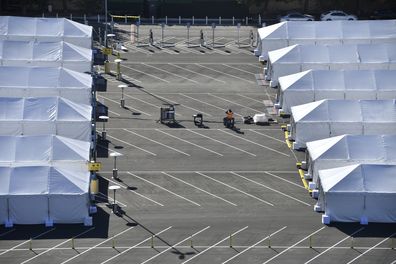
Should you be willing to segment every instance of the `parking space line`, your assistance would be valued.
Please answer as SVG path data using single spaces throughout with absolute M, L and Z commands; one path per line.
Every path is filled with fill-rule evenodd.
M 215 81 L 220 82 L 224 84 L 226 84 L 226 82 L 210 76 L 204 74 L 198 73 L 194 71 L 184 68 L 172 63 L 167 63 L 170 65 L 176 67 L 185 71 L 187 71 L 193 73 L 197 75 L 203 76 L 207 78 L 211 79 Z
M 149 237 L 138 243 L 133 246 L 129 247 L 123 251 L 116 255 L 100 263 L 101 264 L 107 263 L 108 262 L 124 254 L 134 248 L 135 248 L 148 241 L 153 237 L 157 237 L 162 233 L 172 228 L 172 226 L 167 227 L 169 228 L 164 229 L 157 233 L 152 236 Z
M 239 96 L 253 101 L 260 103 L 264 105 L 263 102 L 264 101 L 260 101 L 256 99 L 240 94 L 236 94 Z
M 211 193 L 193 185 L 178 178 L 165 172 L 160 172 L 163 174 L 181 182 L 198 190 L 214 197 L 221 200 L 234 206 L 237 206 L 237 204 L 231 202 L 223 198 Z
M 61 263 L 62 264 L 66 263 L 92 250 L 109 241 L 112 240 L 117 237 L 121 235 L 134 228 L 135 228 L 134 225 L 133 227 L 129 227 L 129 228 L 107 239 L 99 243 L 94 246 L 93 246 L 82 252 L 78 252 L 80 253 L 66 260 Z
M 46 231 L 34 237 L 19 244 L 1 253 L 0 252 L 0 256 L 6 254 L 6 253 L 11 251 L 17 248 L 18 247 L 23 245 L 31 241 L 32 240 L 36 239 L 46 234 L 55 230 L 57 228 L 53 228 L 51 229 Z
M 290 155 L 284 153 L 271 148 L 264 145 L 262 145 L 253 141 L 240 137 L 220 129 L 217 130 L 220 131 L 224 133 L 240 139 L 253 144 L 264 148 L 272 151 L 282 155 L 285 156 L 290 157 Z
M 230 77 L 235 78 L 240 80 L 245 81 L 252 84 L 255 84 L 255 82 L 236 76 L 223 72 L 213 69 L 209 67 L 203 66 L 202 64 L 198 63 L 193 63 L 196 65 L 200 67 L 205 68 L 214 72 L 220 73 L 220 74 L 229 76 Z
M 126 66 L 125 63 L 123 64 L 121 64 L 121 66 L 131 70 L 134 71 L 138 72 L 151 77 L 164 82 L 169 83 L 170 83 L 169 81 L 156 76 L 148 73 L 142 72 L 144 71 L 137 70 L 131 67 Z
M 179 95 L 189 98 L 189 99 L 197 101 L 203 104 L 208 105 L 215 108 L 222 110 L 220 111 L 225 111 L 225 109 L 209 103 L 205 102 L 202 101 L 195 98 L 194 98 L 182 93 L 179 93 Z M 239 114 L 234 112 L 234 114 L 239 116 L 242 117 L 243 117 L 243 116 Z
M 157 94 L 154 95 L 165 100 L 166 101 L 172 102 L 173 104 L 178 105 L 182 107 L 190 109 L 197 112 L 202 113 L 208 116 L 212 116 L 212 115 L 203 111 L 187 106 L 184 104 L 179 103 L 172 101 L 174 100 L 169 100 L 169 99 L 162 96 L 160 96 Z M 179 115 L 177 112 L 176 115 Z
M 198 84 L 198 82 L 189 78 L 173 73 L 162 69 L 158 67 L 153 66 L 145 63 L 141 63 L 142 65 L 153 68 L 160 71 L 165 72 L 165 73 L 173 75 L 179 78 L 181 78 L 194 83 Z
M 22 264 L 26 263 L 48 252 L 62 245 L 71 241 L 71 240 L 83 235 L 83 234 L 87 233 L 92 230 L 96 228 L 94 227 L 91 228 L 69 239 L 54 246 L 50 248 L 49 248 L 42 252 L 38 254 L 33 257 L 26 260 L 20 263 Z
M 245 153 L 250 155 L 254 157 L 256 157 L 256 155 L 247 151 L 244 150 L 228 144 L 223 142 L 207 136 L 202 134 L 189 129 L 186 130 L 189 131 L 192 133 L 199 135 L 203 137 L 211 140 L 221 144 L 229 147 L 234 149 Z
M 266 137 L 274 140 L 279 142 L 283 144 L 285 144 L 285 141 L 283 140 L 278 139 L 274 137 L 268 135 L 264 133 L 258 132 L 253 129 L 247 129 L 250 131 L 255 133 Z
M 120 114 L 110 110 L 108 110 L 108 112 L 113 114 L 117 116 L 122 116 Z
M 304 263 L 305 264 L 312 262 L 314 260 L 324 254 L 338 245 L 351 237 L 357 233 L 365 229 L 363 226 L 362 228 L 360 228 L 354 232 L 350 235 L 341 240 L 335 244 L 331 246 L 319 254 L 309 260 Z
M 265 264 L 282 255 L 303 241 L 314 235 L 322 230 L 326 228 L 326 226 L 324 226 L 319 229 L 315 231 L 309 235 L 300 240 L 291 246 L 287 248 L 281 252 L 277 254 L 263 263 L 264 264 Z
M 252 248 L 256 247 L 256 246 L 264 241 L 270 237 L 270 236 L 266 236 L 266 237 L 262 239 L 254 244 L 248 247 L 232 257 L 221 263 L 222 264 L 228 263 L 230 261 L 234 259 L 240 255 L 244 253 Z M 285 226 L 280 229 L 272 233 L 271 233 L 271 237 L 272 237 L 276 234 L 280 232 L 286 228 L 288 227 L 286 226 Z
M 175 148 L 169 146 L 162 143 L 149 138 L 141 135 L 132 131 L 131 131 L 127 129 L 122 129 L 125 131 L 140 137 L 152 142 L 170 149 L 187 156 L 191 156 L 191 155 Z
M 298 184 L 291 181 L 287 180 L 272 173 L 267 171 L 264 171 L 262 172 L 268 175 L 276 178 L 289 183 L 293 185 L 303 189 L 305 190 L 305 187 L 301 186 L 301 184 Z M 296 172 L 292 172 L 290 173 L 294 173 Z M 280 173 L 279 171 L 278 173 Z M 287 171 L 286 173 L 288 173 Z
M 0 233 L 0 237 L 2 237 L 10 233 L 15 231 L 17 229 L 12 229 L 10 230 L 9 230 L 1 234 Z
M 122 74 L 122 79 L 129 80 L 131 82 L 137 82 L 142 83 L 141 81 L 133 78 L 123 73 Z M 112 75 L 113 74 L 115 76 L 117 76 L 117 72 L 115 71 L 110 71 Z M 121 81 L 116 78 L 115 77 L 115 81 L 118 82 L 122 83 L 122 81 Z M 113 75 L 112 77 L 114 78 Z
M 97 193 L 100 194 L 103 198 L 108 200 L 109 202 L 110 205 L 112 200 L 114 203 L 114 199 L 100 192 Z M 122 207 L 127 207 L 127 205 L 123 203 L 118 200 L 116 200 L 117 204 L 121 205 L 119 206 Z
M 219 99 L 233 104 L 236 105 L 240 106 L 244 108 L 249 109 L 258 113 L 262 113 L 264 111 L 260 111 L 246 106 L 232 101 L 226 99 L 215 95 L 210 93 L 206 93 L 211 96 Z
M 153 156 L 157 156 L 158 155 L 149 151 L 139 147 L 135 145 L 131 144 L 127 142 L 112 136 L 108 134 L 107 133 L 107 137 L 111 138 L 115 140 L 130 146 L 143 151 Z
M 247 226 L 243 227 L 245 228 L 240 229 L 237 231 L 233 233 L 229 236 L 226 237 L 218 242 L 214 244 L 202 251 L 195 255 L 189 259 L 181 263 L 182 264 L 184 264 L 192 260 L 201 255 L 207 251 L 215 247 L 228 239 L 229 239 L 230 236 L 234 236 L 239 233 L 247 229 L 249 227 Z
M 232 189 L 244 194 L 261 202 L 271 206 L 273 206 L 275 205 L 271 203 L 255 196 L 251 194 L 245 192 L 237 188 L 222 182 L 207 175 L 200 172 L 195 172 L 195 173 L 212 180 L 216 182 L 226 186 Z
M 229 68 L 234 69 L 238 71 L 239 71 L 250 74 L 254 75 L 256 74 L 245 70 L 244 70 L 234 67 L 230 66 L 226 64 L 220 64 L 222 65 Z
M 149 102 L 147 102 L 143 100 L 132 96 L 125 93 L 124 94 L 125 96 L 135 100 L 138 101 L 139 101 L 143 103 L 154 107 L 159 109 L 161 107 L 159 106 L 158 106 Z
M 252 66 L 250 67 L 258 68 L 262 70 L 263 70 L 264 66 L 257 66 L 256 64 L 248 63 L 242 63 L 245 65 Z
M 168 251 L 175 248 L 177 246 L 188 240 L 197 235 L 210 228 L 210 226 L 208 226 L 204 228 L 188 237 L 177 243 L 172 246 L 170 246 L 166 249 L 150 258 L 141 263 L 142 264 L 144 264 L 150 261 Z
M 153 116 L 150 114 L 145 112 L 140 110 L 141 109 L 137 109 L 129 106 L 126 106 L 126 107 L 135 111 L 139 112 L 148 116 Z M 109 101 L 119 105 L 121 103 L 114 100 L 109 98 L 102 95 L 98 95 L 98 97 L 101 97 Z
M 267 189 L 277 193 L 281 195 L 289 198 L 303 204 L 307 206 L 311 206 L 311 204 L 309 204 L 303 201 L 289 195 L 272 188 L 256 181 L 252 180 L 237 173 L 231 171 L 230 173 L 234 175 L 244 179 L 258 185 L 263 187 Z
M 202 206 L 201 205 L 191 200 L 173 192 L 163 187 L 145 179 L 130 172 L 126 172 L 132 176 L 137 178 L 148 183 L 157 187 L 167 192 L 176 196 L 193 204 L 198 206 Z
M 157 131 L 164 134 L 176 139 L 180 140 L 181 141 L 192 145 L 207 151 L 215 154 L 219 156 L 223 156 L 223 155 L 210 149 L 204 147 L 191 142 L 175 136 L 165 132 L 158 129 L 155 130 Z
M 103 177 L 101 177 L 101 178 L 113 183 L 114 184 L 115 184 L 135 194 L 136 194 L 141 197 L 154 203 L 163 207 L 164 205 L 151 199 L 151 198 L 145 196 L 139 193 L 135 190 L 132 190 L 127 187 L 129 186 L 125 186 L 121 184 L 107 178 Z M 100 172 L 103 173 L 105 172 Z

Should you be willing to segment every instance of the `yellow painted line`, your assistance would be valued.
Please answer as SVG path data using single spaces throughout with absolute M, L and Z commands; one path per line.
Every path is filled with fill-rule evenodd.
M 291 150 L 292 148 L 292 144 L 288 139 L 289 135 L 288 131 L 285 131 L 285 140 L 287 145 Z
M 311 192 L 313 191 L 309 189 L 309 187 L 308 183 L 304 177 L 304 171 L 300 169 L 298 171 L 303 184 L 306 190 L 308 190 L 310 194 Z

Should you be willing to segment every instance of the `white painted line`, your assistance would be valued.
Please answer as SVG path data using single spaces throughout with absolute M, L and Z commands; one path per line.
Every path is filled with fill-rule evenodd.
M 293 248 L 300 243 L 305 240 L 319 232 L 325 228 L 326 228 L 325 226 L 315 231 L 309 235 L 300 240 L 291 246 L 287 248 L 281 252 L 264 262 L 263 264 L 265 264 L 271 261 L 276 258 L 285 253 L 289 250 Z
M 370 251 L 387 240 L 395 235 L 396 233 L 393 233 L 393 234 L 386 238 L 382 240 L 364 252 L 347 263 L 348 264 L 352 263 L 356 260 L 363 256 Z
M 306 264 L 311 262 L 317 258 L 324 254 L 330 250 L 334 248 L 338 245 L 351 237 L 357 233 L 363 230 L 364 229 L 366 228 L 363 227 L 354 232 L 350 235 L 346 237 L 330 247 L 325 250 L 319 254 L 312 258 L 306 262 L 304 263 Z
M 143 151 L 153 156 L 157 156 L 156 154 L 144 149 L 137 146 L 129 143 L 127 142 L 112 136 L 108 134 L 107 133 L 107 137 L 111 138 L 115 140 L 130 146 Z
M 120 114 L 110 110 L 108 110 L 108 112 L 113 114 L 117 116 L 122 116 Z
M 215 108 L 220 109 L 222 111 L 226 111 L 226 109 L 222 108 L 212 104 L 205 102 L 202 101 L 195 98 L 194 98 L 182 93 L 179 93 L 179 95 L 189 98 L 189 99 L 197 101 L 203 104 L 208 105 Z M 234 112 L 234 114 L 239 116 L 242 117 L 243 117 L 243 116 L 239 114 Z
M 200 252 L 189 259 L 181 263 L 182 264 L 184 264 L 192 260 L 209 250 L 215 247 L 230 238 L 228 236 L 213 245 Z M 247 226 L 243 227 L 245 228 L 240 229 L 237 231 L 231 234 L 231 236 L 234 236 L 239 233 L 243 231 L 249 227 Z
M 135 190 L 128 189 L 128 186 L 121 185 L 121 184 L 107 178 L 103 177 L 101 177 L 101 178 L 113 183 L 114 184 L 115 184 L 139 196 L 156 204 L 161 206 L 165 206 L 164 205 L 151 199 L 151 198 L 145 196 L 139 193 Z M 102 171 L 101 173 L 103 173 Z
M 163 79 L 151 74 L 143 72 L 144 71 L 137 70 L 133 68 L 126 66 L 124 62 L 122 65 L 121 63 L 121 66 L 129 69 L 143 74 L 151 77 L 164 82 L 169 83 L 171 83 L 167 80 Z
M 202 206 L 201 205 L 191 200 L 173 192 L 163 187 L 145 179 L 130 172 L 127 172 L 128 174 L 148 183 L 157 187 L 167 192 L 176 196 L 193 204 L 198 206 Z
M 182 107 L 187 108 L 199 113 L 202 113 L 208 116 L 213 116 L 210 114 L 197 109 L 187 106 L 184 104 L 178 103 L 168 99 L 169 98 L 166 98 L 162 96 L 160 96 L 156 94 L 155 96 L 156 96 L 165 100 L 174 103 L 172 104 L 177 104 Z M 176 115 L 178 115 L 177 112 Z
M 122 73 L 122 78 L 128 80 L 129 78 L 129 81 L 142 83 L 142 82 L 127 75 Z M 112 74 L 116 76 L 117 76 L 117 72 L 113 71 L 110 71 Z M 120 81 L 116 79 L 115 79 L 116 81 L 117 82 L 122 83 L 122 81 Z M 112 77 L 114 78 L 113 76 Z
M 143 103 L 154 107 L 160 109 L 158 108 L 162 108 L 161 107 L 151 103 L 138 98 L 132 96 L 125 93 L 124 94 L 124 95 L 132 99 L 139 101 Z
M 118 152 L 124 155 L 124 154 L 117 150 L 117 151 L 110 148 L 108 148 L 102 145 L 97 143 L 97 147 L 98 146 L 101 148 L 103 148 L 110 151 L 111 152 Z M 99 134 L 102 132 L 97 130 L 95 131 Z
M 208 69 L 215 72 L 219 73 L 223 75 L 227 75 L 227 76 L 241 80 L 252 84 L 255 84 L 255 82 L 236 76 L 226 73 L 220 71 L 204 66 L 203 65 L 199 63 L 196 63 L 194 64 L 200 67 Z
M 230 103 L 236 105 L 240 106 L 244 108 L 249 109 L 258 113 L 262 113 L 264 111 L 262 111 L 255 109 L 249 107 L 238 103 L 234 102 L 218 96 L 214 95 L 210 93 L 208 93 L 208 95 Z
M 248 247 L 242 251 L 230 258 L 223 262 L 221 263 L 223 264 L 227 263 L 234 259 L 240 255 L 244 253 L 252 248 L 256 247 L 256 246 L 264 241 L 270 237 L 270 236 L 267 236 L 254 244 Z M 288 227 L 286 226 L 285 226 L 280 229 L 272 233 L 271 233 L 271 237 L 280 232 L 286 228 Z
M 150 258 L 140 264 L 144 264 L 154 259 L 172 249 L 186 241 L 197 235 L 210 228 L 210 226 L 208 226 L 204 228 L 188 237 L 168 248 L 164 250 Z
M 92 230 L 96 228 L 94 227 L 91 228 L 69 239 L 54 246 L 50 248 L 49 248 L 42 252 L 38 254 L 33 257 L 22 262 L 20 263 L 22 264 L 26 263 L 48 252 L 55 249 L 56 248 L 62 245 L 71 241 L 71 240 L 83 235 L 83 234 L 87 233 Z
M 222 80 L 220 80 L 216 78 L 203 74 L 197 72 L 184 68 L 172 63 L 167 63 L 170 65 L 176 67 L 185 71 L 187 71 L 193 73 L 197 75 L 203 76 L 207 78 L 211 79 L 215 81 L 220 82 L 224 84 L 226 84 L 226 82 Z
M 128 107 L 128 108 L 133 110 L 139 112 L 148 116 L 153 116 L 150 114 L 145 112 L 140 110 L 141 109 L 137 109 L 129 106 L 125 106 Z M 114 100 L 106 97 L 102 95 L 98 95 L 98 97 L 101 97 L 107 100 L 116 104 L 120 105 L 120 102 Z
M 289 195 L 272 188 L 256 181 L 252 180 L 237 173 L 231 171 L 230 173 L 234 175 L 239 177 L 256 184 L 274 192 L 275 192 L 281 195 L 289 198 L 303 204 L 307 206 L 311 206 L 311 204 L 305 202 Z
M 105 199 L 109 200 L 109 204 L 112 204 L 114 201 L 114 199 L 109 196 L 106 195 L 100 192 L 97 193 L 99 194 Z M 118 200 L 116 200 L 116 203 L 120 205 L 122 207 L 127 207 L 127 205 L 123 203 Z
M 290 157 L 290 155 L 284 153 L 271 148 L 264 145 L 259 144 L 255 142 L 235 135 L 220 129 L 217 130 L 220 131 L 224 133 L 240 139 L 253 144 L 264 148 L 270 150 L 274 152 L 282 155 L 288 157 Z
M 1 253 L 0 252 L 0 256 L 6 254 L 6 253 L 11 251 L 17 248 L 18 247 L 23 245 L 29 242 L 30 241 L 40 237 L 46 234 L 55 230 L 57 228 L 53 228 L 51 229 L 46 231 L 32 238 L 21 243 Z
M 274 140 L 280 142 L 280 143 L 285 144 L 285 141 L 283 140 L 278 139 L 274 137 L 268 135 L 264 133 L 258 132 L 253 129 L 249 129 L 249 131 L 250 131 L 257 134 L 261 135 Z
M 102 262 L 99 264 L 103 264 L 108 262 L 128 252 L 132 249 L 135 248 L 148 241 L 153 238 L 151 236 L 146 239 L 145 239 L 137 244 L 128 248 L 120 253 Z M 155 237 L 159 237 L 157 236 L 164 232 L 172 228 L 172 226 L 169 227 L 155 234 L 152 235 Z
M 15 231 L 17 229 L 12 229 L 10 230 L 5 232 L 1 234 L 0 233 L 0 237 L 2 237 L 10 233 Z
M 137 136 L 145 139 L 149 141 L 153 142 L 157 144 L 165 147 L 170 149 L 187 156 L 189 156 L 191 155 L 182 151 L 169 146 L 162 143 L 149 138 L 136 133 L 127 129 L 124 129 L 124 131 L 128 132 Z
M 221 144 L 229 147 L 234 149 L 245 153 L 250 155 L 254 157 L 256 157 L 256 155 L 252 153 L 246 151 L 236 147 L 223 142 L 212 138 L 207 136 L 194 131 L 189 129 L 186 130 L 189 131 L 192 133 L 199 135 L 203 137 L 211 140 Z
M 142 65 L 153 68 L 160 71 L 164 72 L 168 74 L 173 75 L 179 78 L 181 78 L 194 83 L 198 84 L 198 82 L 189 78 L 173 73 L 162 69 L 145 63 L 141 63 Z
M 88 252 L 92 250 L 109 241 L 115 238 L 132 229 L 136 227 L 133 226 L 105 240 L 99 243 L 94 246 L 93 246 L 82 252 L 72 257 L 61 263 L 62 264 L 66 263 Z
M 215 154 L 219 156 L 223 156 L 223 155 L 210 149 L 206 148 L 191 142 L 175 136 L 165 132 L 158 129 L 155 130 L 157 131 L 164 134 L 179 140 L 183 142 L 187 143 L 202 149 Z
M 302 184 L 298 184 L 291 181 L 285 179 L 274 174 L 267 171 L 262 172 L 268 175 L 276 178 L 289 183 L 302 189 L 304 189 L 306 188 L 300 185 Z M 296 173 L 294 172 L 290 172 L 291 173 Z M 285 172 L 285 173 L 289 173 L 289 172 Z
M 259 68 L 259 69 L 263 70 L 264 66 L 257 66 L 256 64 L 246 63 L 242 63 L 242 64 L 250 66 L 255 68 Z M 232 64 L 234 64 L 233 62 Z
M 264 106 L 263 102 L 255 99 L 253 98 L 248 97 L 241 94 L 237 94 L 238 96 L 254 101 L 260 103 Z
M 198 174 L 202 176 L 212 180 L 218 183 L 226 186 L 241 193 L 246 195 L 259 201 L 268 205 L 273 206 L 275 205 L 271 203 L 255 196 L 251 194 L 245 192 L 237 188 L 222 182 L 204 174 L 200 172 L 196 172 L 196 174 Z
M 237 206 L 237 204 L 231 202 L 223 198 L 211 193 L 193 185 L 178 178 L 165 172 L 162 172 L 163 174 L 181 182 L 196 189 L 200 190 L 200 191 L 212 196 L 225 202 L 230 204 L 234 206 Z
M 250 74 L 254 75 L 257 73 L 254 73 L 244 70 L 234 67 L 232 67 L 226 64 L 221 64 L 224 66 L 229 68 L 234 69 L 238 71 L 239 71 Z

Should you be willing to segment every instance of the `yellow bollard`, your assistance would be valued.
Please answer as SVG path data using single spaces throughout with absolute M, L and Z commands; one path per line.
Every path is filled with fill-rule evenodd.
M 351 240 L 351 244 L 350 248 L 353 249 L 354 247 L 354 239 L 352 236 Z
M 94 195 L 98 194 L 99 190 L 99 184 L 98 179 L 93 179 L 91 180 L 91 184 L 90 186 L 91 194 L 95 194 Z
M 233 238 L 232 234 L 230 234 L 229 241 L 230 245 L 229 246 L 231 249 L 233 246 Z
M 120 52 L 117 52 L 117 59 L 121 59 Z
M 151 239 L 151 248 L 154 248 L 154 236 L 152 236 Z
M 393 251 L 394 247 L 394 239 L 392 236 L 391 243 L 391 248 Z
M 107 59 L 104 63 L 104 68 L 105 74 L 110 74 L 110 65 L 108 60 Z
M 112 242 L 112 248 L 115 249 L 115 239 L 113 235 Z
M 271 235 L 270 233 L 268 240 L 268 248 L 271 248 Z
M 309 239 L 309 248 L 312 248 L 312 236 L 310 236 Z
M 74 238 L 71 239 L 72 248 L 74 251 L 75 247 Z
M 193 245 L 192 236 L 190 236 L 190 247 L 193 248 Z
M 32 251 L 32 238 L 30 238 L 29 243 L 29 250 Z

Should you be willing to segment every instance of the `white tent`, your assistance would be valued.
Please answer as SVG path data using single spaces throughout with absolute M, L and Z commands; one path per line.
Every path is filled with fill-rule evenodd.
M 0 135 L 34 135 L 53 134 L 90 142 L 91 140 L 91 117 L 92 107 L 89 105 L 77 104 L 60 97 L 21 98 L 0 97 Z
M 92 88 L 92 79 L 91 75 L 70 70 L 65 68 L 57 67 L 26 67 L 22 66 L 18 67 L 14 66 L 0 66 L 0 97 L 41 97 L 60 96 L 76 103 L 91 104 L 92 98 L 91 92 Z
M 395 43 L 396 39 L 396 20 L 359 20 L 357 21 L 290 21 L 282 22 L 269 26 L 258 29 L 258 33 L 259 37 L 258 46 L 255 50 L 255 55 L 258 56 L 260 61 L 264 61 L 268 59 L 268 52 L 274 50 L 297 44 L 312 44 L 316 45 L 331 44 L 364 44 L 387 43 Z
M 5 66 L 33 66 L 56 67 L 62 67 L 81 72 L 91 72 L 92 56 L 92 50 L 62 41 L 52 42 L 20 41 L 0 40 L 0 65 Z
M 367 164 L 391 164 L 396 165 L 396 135 L 343 135 L 305 143 L 307 146 L 307 178 L 312 178 L 314 183 L 317 184 L 318 180 L 319 170 L 332 168 L 356 164 L 362 163 Z
M 396 98 L 396 70 L 310 70 L 285 76 L 279 78 L 279 87 L 277 99 L 276 108 L 281 108 L 278 113 L 290 114 L 291 107 L 324 99 L 339 99 L 343 100 L 350 99 L 392 99 Z
M 0 221 L 5 222 L 10 222 L 14 224 L 40 224 L 49 221 L 56 223 L 83 223 L 89 216 L 89 185 L 90 173 L 86 170 L 71 170 L 66 167 L 38 166 L 0 167 Z
M 65 18 L 44 18 L 0 16 L 0 40 L 27 41 L 33 40 L 53 42 L 64 41 L 82 47 L 91 49 L 92 45 L 92 27 L 90 26 L 75 22 Z
M 319 171 L 320 187 L 319 197 L 317 207 L 324 211 L 326 216 L 330 218 L 330 222 L 373 222 L 396 223 L 396 165 L 365 165 L 354 165 Z
M 295 45 L 269 52 L 269 59 L 267 68 L 265 69 L 266 79 L 272 81 L 271 87 L 278 85 L 278 78 L 287 75 L 311 69 L 333 70 L 342 69 L 353 69 L 357 70 L 370 69 L 396 69 L 396 43 L 389 44 L 385 43 L 382 44 L 369 44 L 327 45 Z
M 292 114 L 291 119 L 289 139 L 294 140 L 293 146 L 295 149 L 304 148 L 307 142 L 345 134 L 369 135 L 384 134 L 396 134 L 396 100 L 323 100 L 292 107 L 291 110 Z

